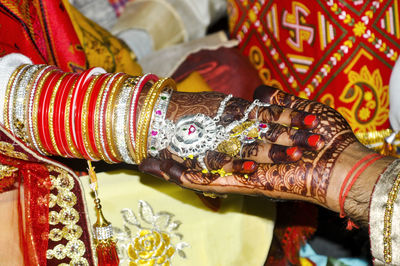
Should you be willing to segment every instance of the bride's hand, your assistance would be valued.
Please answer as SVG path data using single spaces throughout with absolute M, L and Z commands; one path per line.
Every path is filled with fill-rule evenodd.
M 210 180 L 224 182 L 220 175 L 226 173 L 243 174 L 236 177 L 247 180 L 248 175 L 257 171 L 257 164 L 273 163 L 278 164 L 285 164 L 299 160 L 305 150 L 318 151 L 324 146 L 324 138 L 320 135 L 309 130 L 316 128 L 319 123 L 317 116 L 308 112 L 296 110 L 273 104 L 262 104 L 258 105 L 238 98 L 227 99 L 226 95 L 214 92 L 192 93 L 173 92 L 170 101 L 166 118 L 174 124 L 173 144 L 158 152 L 157 158 L 150 158 L 144 161 L 140 170 L 169 178 L 177 177 L 177 173 L 170 175 L 164 168 L 171 170 L 177 168 L 181 171 L 190 172 L 196 183 L 200 183 L 205 186 Z M 223 110 L 217 124 L 226 129 L 236 121 L 242 122 L 247 115 L 246 124 L 255 123 L 255 129 L 259 137 L 253 137 L 251 141 L 240 139 L 242 143 L 238 144 L 231 140 L 226 143 L 232 154 L 228 155 L 221 150 L 219 145 L 216 150 L 208 150 L 205 155 L 203 166 L 200 158 L 194 154 L 193 159 L 189 155 L 183 159 L 177 148 L 193 147 L 197 144 L 202 144 L 205 137 L 204 128 L 195 121 L 195 114 L 202 114 L 212 119 L 217 116 L 218 109 Z M 204 165 L 211 173 L 205 174 Z M 185 182 L 174 180 L 184 186 Z M 213 140 L 209 143 L 213 144 L 218 140 Z M 211 174 L 216 172 L 220 174 Z

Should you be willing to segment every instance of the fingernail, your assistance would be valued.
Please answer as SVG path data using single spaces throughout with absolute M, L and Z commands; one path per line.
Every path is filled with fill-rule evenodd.
M 314 121 L 316 120 L 316 116 L 311 114 L 307 115 L 304 119 L 304 124 L 307 126 L 313 126 Z
M 318 143 L 320 139 L 320 135 L 315 134 L 310 136 L 309 136 L 307 140 L 308 144 L 313 147 L 317 146 Z
M 287 149 L 286 150 L 286 154 L 291 158 L 294 160 L 298 160 L 300 158 L 301 154 L 301 150 L 297 147 L 291 147 Z
M 256 163 L 253 161 L 247 161 L 243 163 L 243 170 L 247 172 L 252 171 L 254 171 L 256 167 Z

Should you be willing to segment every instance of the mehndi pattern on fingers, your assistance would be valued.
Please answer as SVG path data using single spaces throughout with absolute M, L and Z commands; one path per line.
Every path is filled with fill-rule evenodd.
M 211 117 L 206 114 L 202 113 L 191 114 L 179 117 L 174 124 L 171 120 L 165 119 L 158 120 L 156 132 L 157 132 L 158 144 L 150 147 L 155 148 L 154 154 L 156 155 L 161 150 L 167 148 L 172 153 L 184 159 L 196 159 L 204 171 L 208 170 L 205 159 L 207 151 L 213 151 L 218 150 L 227 153 L 228 155 L 235 156 L 239 153 L 241 145 L 254 142 L 267 130 L 267 126 L 262 123 L 248 121 L 249 113 L 260 107 L 270 106 L 269 104 L 261 102 L 257 100 L 247 106 L 243 114 L 239 120 L 234 120 L 226 126 L 221 124 L 221 118 L 227 112 L 225 110 L 233 95 L 228 95 L 221 101 L 218 109 L 214 117 Z M 228 108 L 236 110 L 242 106 L 242 102 L 238 100 L 239 104 L 230 104 Z M 236 148 L 232 150 L 227 149 L 231 144 L 236 142 Z M 151 128 L 150 133 L 155 132 Z

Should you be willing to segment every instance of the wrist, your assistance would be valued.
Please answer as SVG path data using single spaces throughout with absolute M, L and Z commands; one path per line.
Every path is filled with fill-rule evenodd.
M 356 142 L 348 147 L 340 156 L 332 173 L 331 184 L 328 191 L 327 207 L 333 211 L 340 212 L 341 209 L 339 199 L 342 194 L 343 196 L 343 187 L 347 187 L 350 182 L 347 182 L 346 178 L 350 171 L 354 171 L 353 176 L 358 175 L 354 181 L 344 199 L 344 211 L 348 217 L 362 225 L 368 225 L 368 215 L 370 198 L 376 182 L 380 175 L 395 158 L 391 157 L 385 157 L 381 158 L 377 156 L 373 156 L 375 152 Z M 371 158 L 364 161 L 357 167 L 357 163 L 366 158 Z

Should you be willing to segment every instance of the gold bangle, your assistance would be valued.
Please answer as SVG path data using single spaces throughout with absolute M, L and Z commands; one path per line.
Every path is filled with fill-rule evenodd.
M 16 89 L 15 88 L 20 79 L 16 78 L 21 75 L 24 70 L 26 70 L 29 65 L 25 64 L 23 64 L 18 67 L 12 74 L 8 82 L 5 95 L 5 100 L 4 105 L 3 116 L 4 124 L 7 129 L 11 130 L 9 116 L 9 108 L 10 108 L 9 104 L 12 88 Z
M 139 93 L 138 92 L 134 92 L 140 88 L 137 87 L 138 83 L 142 77 L 143 76 L 139 76 L 135 79 L 134 83 L 135 85 L 132 89 L 132 90 L 128 104 L 127 108 L 126 131 L 127 136 L 126 141 L 126 145 L 128 148 L 129 155 L 134 162 L 136 162 L 136 158 L 134 144 L 136 143 L 131 144 L 130 137 L 130 128 L 129 130 L 130 124 L 129 118 L 130 116 L 130 110 L 128 110 L 134 107 L 130 106 L 133 104 L 134 106 L 133 98 L 135 93 Z M 131 119 L 137 119 L 135 118 L 131 117 L 133 118 Z M 139 95 L 136 96 L 139 97 Z
M 68 74 L 69 73 L 64 73 L 59 79 L 55 85 L 50 99 L 49 108 L 48 118 L 49 124 L 50 139 L 54 149 L 58 155 L 63 156 L 57 146 L 56 140 L 55 139 L 54 126 L 53 121 L 54 109 L 55 99 L 59 88 L 63 80 Z
M 175 89 L 175 82 L 170 78 L 165 78 L 156 82 L 149 91 L 147 95 L 141 110 L 140 114 L 137 128 L 136 149 L 136 155 L 137 163 L 140 164 L 147 156 L 147 144 L 149 127 L 153 111 L 154 106 L 157 100 L 159 95 L 163 89 L 167 86 L 169 86 Z
M 83 156 L 82 156 L 73 142 L 71 134 L 70 123 L 70 112 L 71 106 L 72 96 L 74 89 L 77 84 L 78 77 L 74 82 L 69 91 L 65 109 L 64 120 L 66 139 L 69 150 L 75 158 L 83 158 Z
M 25 129 L 24 136 L 24 141 L 31 147 L 33 147 L 32 140 L 30 136 L 29 127 L 29 117 L 30 113 L 29 106 L 29 99 L 31 95 L 34 86 L 36 86 L 38 81 L 43 73 L 48 69 L 49 69 L 49 66 L 45 65 L 41 65 L 41 66 L 32 77 L 27 87 L 26 88 L 26 93 L 24 101 L 24 121 L 23 121 Z
M 35 80 L 37 75 L 44 66 L 42 65 L 30 65 L 23 72 L 22 76 L 20 77 L 16 87 L 13 93 L 11 92 L 12 97 L 9 98 L 9 108 L 8 112 L 9 121 L 9 125 L 12 132 L 23 141 L 29 145 L 30 141 L 28 137 L 27 126 L 26 112 L 27 108 L 27 95 L 29 95 L 30 89 L 32 85 L 32 81 Z
M 135 152 L 136 164 L 140 164 L 143 159 L 141 155 L 141 148 L 142 142 L 143 142 L 141 137 L 142 135 L 143 125 L 144 125 L 146 121 L 145 121 L 148 117 L 148 112 L 146 107 L 149 106 L 149 103 L 152 93 L 153 95 L 155 90 L 156 92 L 157 87 L 156 85 L 158 84 L 160 80 L 154 84 L 153 85 L 148 92 L 141 108 L 138 120 L 136 124 L 137 126 L 136 132 L 135 147 Z
M 130 164 L 134 163 L 128 149 L 127 143 L 129 138 L 128 129 L 128 123 L 127 119 L 129 114 L 128 110 L 129 108 L 128 103 L 134 91 L 133 89 L 135 86 L 138 77 L 132 76 L 125 80 L 123 85 L 120 90 L 116 98 L 113 115 L 113 139 L 119 155 L 124 162 Z
M 98 79 L 102 76 L 100 75 L 96 75 L 90 83 L 84 97 L 83 103 L 81 111 L 81 128 L 83 143 L 85 149 L 91 160 L 98 160 L 98 156 L 97 156 L 91 146 L 89 137 L 88 126 L 88 118 L 89 100 L 90 100 L 93 88 Z
M 115 144 L 113 140 L 113 127 L 114 123 L 113 118 L 114 108 L 115 104 L 116 96 L 120 90 L 124 82 L 129 76 L 127 75 L 122 75 L 116 82 L 109 93 L 108 102 L 107 101 L 106 112 L 106 138 L 108 143 L 107 143 L 111 153 L 114 158 L 118 159 L 118 161 L 122 161 L 122 160 L 115 146 Z
M 106 79 L 102 85 L 98 94 L 98 99 L 97 97 L 94 115 L 95 119 L 101 119 L 100 114 L 100 107 L 104 92 L 107 86 L 109 86 L 109 82 L 112 82 L 115 77 L 114 75 L 110 75 L 110 76 L 106 78 Z M 102 147 L 100 138 L 100 134 L 99 121 L 95 123 L 94 127 L 95 143 L 96 147 L 102 160 L 108 163 L 114 163 L 108 159 Z
M 47 153 L 43 146 L 40 139 L 38 125 L 38 114 L 39 102 L 42 90 L 45 83 L 50 75 L 57 71 L 61 71 L 58 69 L 52 69 L 43 76 L 40 81 L 35 92 L 33 105 L 32 114 L 33 114 L 32 118 L 33 130 L 34 136 L 32 136 L 35 140 L 37 144 L 39 150 L 42 154 L 46 155 L 50 155 L 51 154 Z

